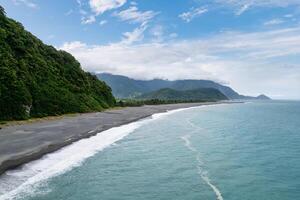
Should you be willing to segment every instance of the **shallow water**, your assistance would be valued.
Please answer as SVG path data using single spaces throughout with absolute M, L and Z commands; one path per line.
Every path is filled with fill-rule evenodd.
M 284 101 L 271 101 L 226 105 L 205 106 L 155 115 L 151 118 L 105 131 L 92 138 L 82 140 L 59 151 L 48 155 L 37 161 L 27 164 L 22 169 L 10 171 L 4 176 L 0 177 L 0 199 L 52 200 L 63 199 L 78 200 L 82 199 L 91 200 L 101 199 L 105 200 L 122 199 L 126 200 L 143 199 L 185 199 L 190 200 L 197 199 L 259 200 L 263 199 L 280 200 L 300 199 L 300 102 Z

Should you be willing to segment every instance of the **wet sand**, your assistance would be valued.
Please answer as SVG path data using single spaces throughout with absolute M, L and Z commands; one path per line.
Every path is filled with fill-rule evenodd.
M 144 118 L 151 116 L 152 114 L 164 112 L 171 110 L 211 104 L 217 104 L 215 103 L 186 103 L 184 104 L 150 105 L 139 107 L 129 107 L 117 110 L 113 110 L 102 112 L 82 114 L 75 116 L 66 116 L 56 120 L 42 121 L 28 124 L 16 125 L 5 127 L 0 130 L 0 174 L 4 173 L 6 170 L 14 168 L 31 161 L 39 158 L 48 153 L 53 152 L 80 139 L 90 137 L 98 133 L 107 129 L 129 123 Z

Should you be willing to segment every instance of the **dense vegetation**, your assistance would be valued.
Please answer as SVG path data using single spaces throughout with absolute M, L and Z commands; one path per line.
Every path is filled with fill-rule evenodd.
M 187 103 L 196 103 L 203 102 L 207 102 L 209 101 L 201 100 L 171 100 L 153 99 L 121 99 L 117 101 L 116 105 L 119 107 L 133 107 L 147 105 L 155 105 L 170 104 Z M 211 102 L 210 100 L 209 102 Z
M 79 62 L 77 62 L 73 56 L 66 52 L 56 50 L 54 47 L 43 44 L 40 40 L 25 30 L 22 24 L 6 17 L 4 9 L 0 6 L 0 120 L 21 119 L 25 119 L 31 117 L 38 117 L 50 115 L 56 115 L 65 113 L 80 112 L 98 111 L 115 105 L 115 100 L 111 93 L 111 89 L 103 82 L 98 80 L 97 77 L 90 74 L 82 70 Z
M 200 89 L 181 91 L 168 88 L 164 88 L 157 91 L 152 92 L 139 96 L 138 99 L 148 100 L 152 99 L 156 99 L 168 101 L 211 101 L 228 100 L 228 98 L 218 90 L 217 89 L 209 88 L 198 88 Z

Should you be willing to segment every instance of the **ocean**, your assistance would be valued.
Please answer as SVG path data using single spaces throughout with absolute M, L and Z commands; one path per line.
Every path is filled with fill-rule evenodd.
M 144 200 L 152 199 L 169 200 L 300 200 L 300 102 L 294 101 L 256 101 L 237 104 L 226 104 L 197 107 L 172 111 L 165 113 L 156 114 L 146 119 L 99 133 L 93 137 L 81 140 L 58 151 L 47 155 L 40 159 L 25 165 L 20 169 L 12 170 L 0 177 L 0 200 L 16 199 L 33 200 Z

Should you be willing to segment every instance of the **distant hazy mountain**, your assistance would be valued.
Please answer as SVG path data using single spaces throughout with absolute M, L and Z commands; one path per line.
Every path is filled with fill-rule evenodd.
M 270 100 L 272 99 L 267 96 L 263 94 L 258 96 L 257 95 L 256 99 L 263 100 Z
M 193 90 L 189 90 L 181 91 L 168 88 L 164 88 L 156 91 L 144 94 L 136 98 L 141 99 L 152 99 L 169 100 L 190 101 L 200 101 L 198 100 L 205 101 L 211 101 L 228 100 L 228 98 L 222 93 L 219 90 L 211 88 L 201 88 Z
M 106 73 L 97 74 L 98 78 L 104 81 L 110 86 L 115 97 L 120 98 L 128 98 L 140 96 L 142 94 L 152 92 L 164 88 L 171 88 L 171 89 L 184 91 L 185 90 L 192 90 L 202 88 L 213 88 L 218 90 L 230 99 L 239 99 L 241 96 L 231 88 L 209 80 L 179 80 L 173 81 L 157 79 L 151 80 L 137 80 L 126 77 L 127 76 L 114 75 Z
M 263 95 L 256 97 L 245 96 L 241 95 L 236 92 L 231 88 L 209 80 L 179 80 L 173 81 L 157 79 L 151 80 L 137 80 L 129 78 L 125 76 L 118 75 L 114 75 L 107 73 L 96 74 L 98 78 L 104 81 L 110 86 L 115 97 L 120 98 L 130 98 L 137 97 L 141 95 L 156 91 L 164 88 L 168 88 L 181 91 L 189 90 L 193 90 L 201 88 L 213 88 L 218 90 L 224 94 L 229 99 L 261 99 Z

